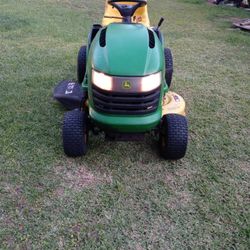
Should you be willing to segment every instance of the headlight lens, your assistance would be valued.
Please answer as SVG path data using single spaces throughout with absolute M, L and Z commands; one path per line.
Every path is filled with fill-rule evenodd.
M 154 74 L 144 77 L 142 77 L 141 84 L 141 91 L 144 92 L 148 92 L 157 88 L 161 85 L 161 72 L 157 72 L 159 73 Z
M 98 72 L 94 70 L 92 70 L 92 80 L 93 84 L 100 88 L 101 89 L 109 91 L 113 90 L 112 89 L 113 82 L 112 77 L 109 76 L 104 74 L 105 73 Z
M 121 87 L 119 83 L 120 82 L 127 81 L 131 81 L 133 87 L 131 87 L 131 93 L 132 91 L 139 92 L 148 92 L 153 90 L 157 88 L 161 85 L 162 76 L 161 72 L 156 73 L 148 76 L 142 77 L 126 77 L 110 76 L 92 69 L 92 83 L 99 88 L 108 91 L 119 91 L 124 92 L 124 89 L 121 83 Z M 126 89 L 127 93 L 129 89 Z

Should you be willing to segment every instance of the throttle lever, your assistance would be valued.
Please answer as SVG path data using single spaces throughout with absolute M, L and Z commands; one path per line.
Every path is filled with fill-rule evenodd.
M 156 30 L 159 30 L 162 24 L 165 20 L 162 16 L 157 26 Z

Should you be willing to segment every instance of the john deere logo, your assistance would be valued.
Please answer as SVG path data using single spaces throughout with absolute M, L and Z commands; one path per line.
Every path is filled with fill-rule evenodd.
M 131 89 L 132 87 L 132 85 L 130 81 L 125 81 L 122 83 L 122 87 L 125 89 Z

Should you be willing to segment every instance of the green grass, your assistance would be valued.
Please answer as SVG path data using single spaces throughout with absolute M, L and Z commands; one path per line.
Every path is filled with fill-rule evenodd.
M 63 154 L 60 128 L 64 111 L 52 98 L 52 89 L 59 80 L 75 78 L 77 52 L 83 41 L 85 42 L 91 25 L 102 19 L 104 1 L 70 0 L 51 0 L 31 1 L 0 0 L 0 79 L 1 83 L 0 124 L 0 249 L 211 249 L 249 249 L 250 243 L 250 118 L 250 37 L 249 33 L 230 29 L 230 17 L 249 17 L 249 13 L 235 8 L 219 7 L 208 5 L 203 0 L 150 0 L 151 24 L 156 24 L 160 16 L 167 17 L 163 30 L 168 45 L 172 48 L 175 60 L 174 90 L 183 95 L 187 102 L 190 131 L 190 142 L 187 156 L 181 161 L 173 162 L 165 161 L 159 157 L 156 140 L 149 137 L 142 143 L 132 143 L 106 142 L 102 136 L 97 137 L 91 136 L 88 156 L 78 159 L 69 159 Z

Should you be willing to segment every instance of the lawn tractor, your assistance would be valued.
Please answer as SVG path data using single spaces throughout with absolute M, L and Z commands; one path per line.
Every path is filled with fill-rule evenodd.
M 168 90 L 172 82 L 173 66 L 173 60 L 170 48 L 164 48 L 164 39 L 160 31 L 160 27 L 165 19 L 161 18 L 157 26 L 151 28 L 148 16 L 146 0 L 133 0 L 129 1 L 113 0 L 107 0 L 102 25 L 94 24 L 89 34 L 87 45 L 81 47 L 78 54 L 77 71 L 78 83 L 71 81 L 61 81 L 54 90 L 54 97 L 70 110 L 65 114 L 62 132 L 64 152 L 71 157 L 86 155 L 90 130 L 94 134 L 105 133 L 105 138 L 110 140 L 129 141 L 143 140 L 145 134 L 152 132 L 159 137 L 159 151 L 164 158 L 174 160 L 184 157 L 187 148 L 188 138 L 188 127 L 185 115 L 185 103 L 182 97 Z

